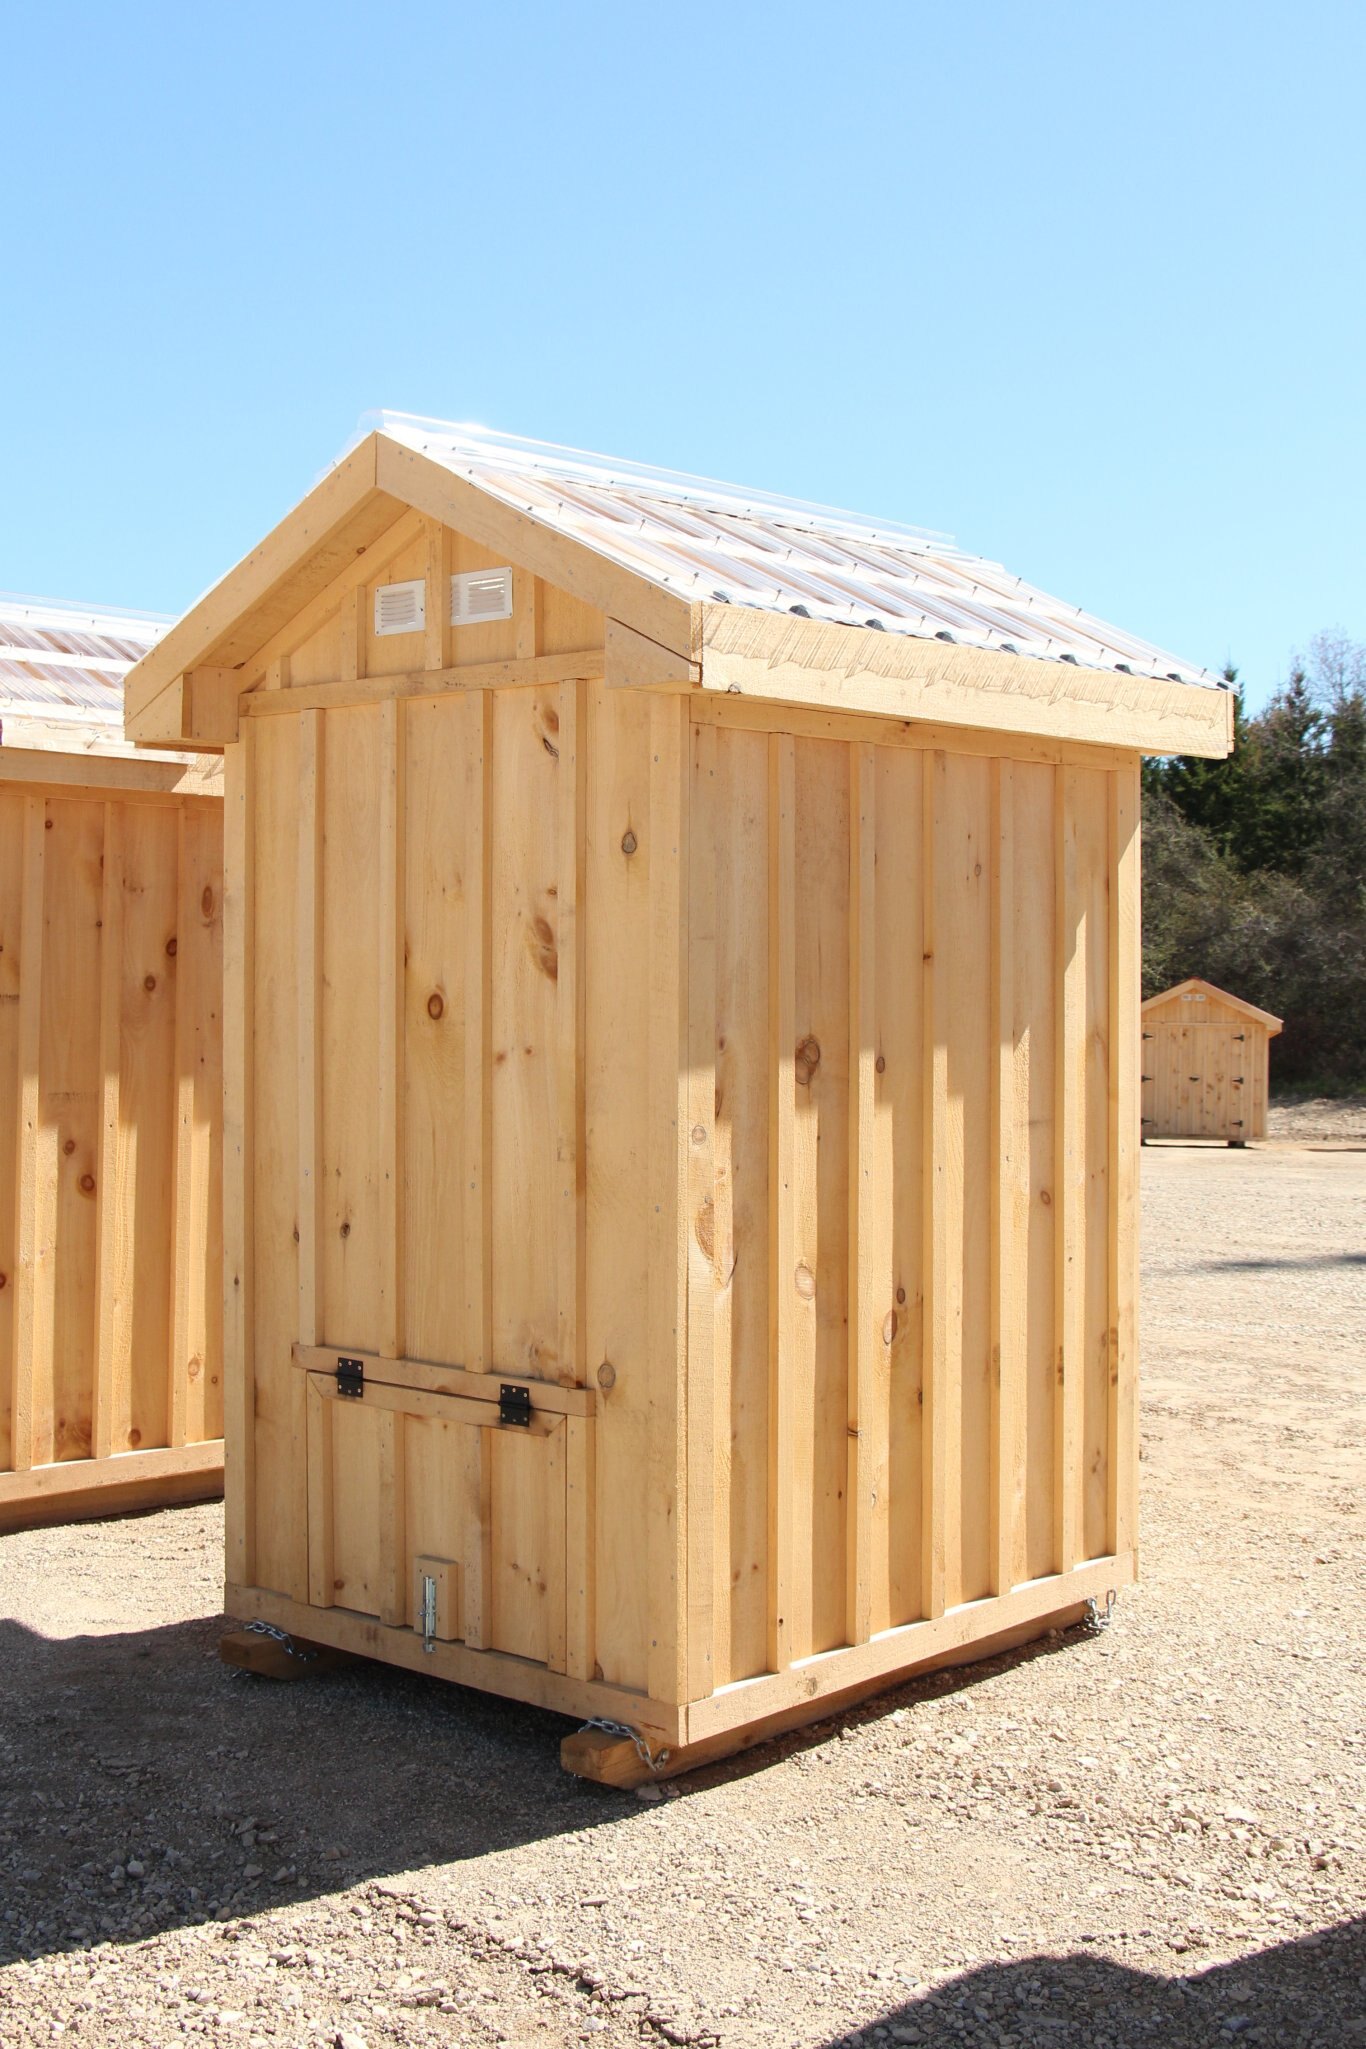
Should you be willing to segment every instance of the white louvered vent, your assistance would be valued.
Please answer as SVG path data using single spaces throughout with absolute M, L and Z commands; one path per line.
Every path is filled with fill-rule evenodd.
M 421 631 L 425 624 L 425 581 L 420 578 L 378 587 L 374 599 L 374 632 L 377 637 Z
M 510 567 L 502 567 L 494 570 L 464 573 L 451 576 L 450 624 L 463 625 L 506 619 L 512 617 L 512 571 Z

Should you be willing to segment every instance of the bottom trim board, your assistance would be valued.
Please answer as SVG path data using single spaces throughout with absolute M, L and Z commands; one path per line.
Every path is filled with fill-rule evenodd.
M 74 1520 L 82 1520 L 219 1497 L 223 1492 L 223 1440 L 219 1439 L 200 1444 L 118 1453 L 104 1459 L 83 1459 L 44 1465 L 18 1472 L 0 1472 L 0 1533 Z
M 417 1633 L 339 1608 L 316 1608 L 275 1592 L 228 1583 L 225 1608 L 235 1620 L 265 1620 L 298 1637 L 578 1718 L 604 1717 L 638 1731 L 654 1754 L 666 1748 L 685 1761 L 669 1764 L 669 1775 L 833 1713 L 931 1668 L 990 1657 L 1037 1634 L 1061 1619 L 1078 1617 L 1087 1602 L 1134 1580 L 1134 1558 L 1127 1554 L 1101 1559 L 891 1631 L 858 1646 L 846 1646 L 797 1663 L 790 1669 L 737 1683 L 700 1702 L 677 1708 L 594 1681 L 577 1680 L 507 1654 L 437 1640 L 429 1653 Z M 595 1777 L 610 1766 L 593 1767 L 606 1746 L 592 1745 L 582 1752 L 588 1763 L 567 1766 Z

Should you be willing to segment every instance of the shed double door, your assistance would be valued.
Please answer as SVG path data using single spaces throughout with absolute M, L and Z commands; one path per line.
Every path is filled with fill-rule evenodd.
M 1195 1022 L 1178 1024 L 1156 1023 L 1145 1037 L 1142 1094 L 1144 1136 L 1182 1136 L 1238 1139 L 1244 1135 L 1247 1082 L 1246 1036 L 1242 1030 L 1225 1023 Z
M 343 1608 L 434 1640 L 511 1654 L 563 1673 L 581 1667 L 587 1654 L 580 1605 L 569 1593 L 584 1582 L 583 1532 L 592 1453 L 590 1415 L 565 1412 L 564 1403 L 587 1405 L 583 1392 L 520 1382 L 518 1392 L 530 1396 L 529 1414 L 515 1396 L 505 1406 L 499 1378 L 369 1355 L 296 1347 L 296 1363 L 307 1376 L 308 1597 L 311 1606 Z

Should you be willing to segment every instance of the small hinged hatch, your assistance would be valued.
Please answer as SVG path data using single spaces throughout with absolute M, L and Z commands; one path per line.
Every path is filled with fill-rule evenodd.
M 339 1355 L 336 1366 L 336 1379 L 338 1395 L 351 1398 L 364 1398 L 364 1368 L 361 1359 Z
M 531 1397 L 529 1387 L 513 1384 L 501 1384 L 499 1395 L 499 1419 L 501 1424 L 530 1426 L 532 1413 Z

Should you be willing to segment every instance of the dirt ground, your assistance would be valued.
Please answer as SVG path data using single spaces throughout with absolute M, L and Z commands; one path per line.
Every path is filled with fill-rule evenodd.
M 1361 1111 L 1301 1105 L 1262 1150 L 1153 1146 L 1144 1151 L 1143 1576 L 1102 1634 L 1074 1631 L 1009 1659 L 913 1684 L 866 1710 L 644 1798 L 575 1784 L 558 1771 L 555 1718 L 375 1666 L 288 1687 L 227 1672 L 217 1661 L 220 1511 L 197 1509 L 0 1539 L 0 2043 L 297 2045 L 722 2043 L 729 2049 L 830 2049 L 863 2044 L 1278 2045 L 1366 2043 L 1366 1363 L 1366 1132 Z

